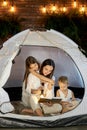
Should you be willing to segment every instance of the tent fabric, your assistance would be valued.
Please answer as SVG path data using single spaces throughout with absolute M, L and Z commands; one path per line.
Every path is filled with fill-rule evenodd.
M 58 86 L 58 78 L 62 75 L 66 75 L 68 78 L 69 82 L 69 86 L 75 87 L 76 89 L 80 88 L 84 88 L 84 83 L 81 75 L 79 71 L 77 66 L 75 64 L 70 56 L 65 52 L 63 50 L 56 47 L 44 46 L 45 47 L 41 46 L 23 45 L 20 51 L 17 56 L 16 56 L 14 60 L 14 64 L 12 66 L 11 72 L 10 76 L 8 80 L 4 86 L 4 88 L 5 88 L 21 87 L 22 86 L 25 70 L 25 60 L 28 56 L 32 56 L 36 58 L 39 62 L 40 64 L 46 59 L 53 59 L 55 63 L 55 69 L 54 73 L 55 79 L 55 86 Z
M 60 48 L 69 54 L 75 62 L 81 72 L 83 78 L 85 76 L 86 78 L 85 74 L 82 73 L 86 68 L 87 60 L 83 54 L 82 56 L 82 54 L 79 50 L 77 45 L 71 40 L 67 38 L 62 34 L 55 32 L 57 31 L 52 30 L 44 32 L 34 31 L 35 32 L 28 30 L 24 31 L 23 32 L 18 34 L 3 44 L 3 48 L 0 51 L 0 62 L 4 62 L 3 61 L 7 54 L 8 58 L 7 60 L 9 63 L 9 58 L 12 61 L 18 52 L 21 47 L 21 45 L 27 45 L 48 46 L 56 47 Z M 2 55 L 5 55 L 2 61 Z M 1 75 L 2 77 L 2 73 L 4 69 L 2 70 L 1 71 Z M 1 68 L 2 68 L 3 65 L 0 64 Z M 80 67 L 82 66 L 84 65 L 84 67 Z M 1 87 L 4 85 L 0 85 Z
M 0 53 L 0 87 L 4 87 L 3 86 L 6 82 L 8 79 L 11 72 L 12 62 L 12 61 L 17 54 L 22 45 L 29 45 L 44 46 L 48 46 L 57 47 L 65 51 L 69 55 L 70 55 L 73 60 L 77 66 L 82 76 L 84 83 L 85 90 L 85 94 L 81 103 L 75 109 L 71 111 L 57 116 L 53 116 L 49 118 L 50 117 L 39 117 L 27 116 L 12 114 L 10 113 L 5 115 L 1 114 L 0 115 L 0 116 L 4 118 L 5 117 L 12 119 L 13 117 L 16 119 L 24 119 L 24 121 L 27 120 L 27 121 L 32 123 L 32 119 L 35 122 L 34 127 L 39 121 L 43 122 L 42 121 L 46 122 L 47 121 L 51 123 L 52 121 L 56 121 L 57 124 L 60 119 L 61 122 L 62 118 L 64 120 L 66 118 L 73 117 L 72 119 L 75 117 L 79 117 L 79 115 L 83 115 L 87 114 L 87 107 L 86 103 L 87 99 L 87 63 L 87 58 L 82 54 L 78 48 L 78 45 L 77 45 L 71 40 L 62 34 L 53 30 L 49 30 L 41 32 L 39 31 L 30 31 L 29 29 L 24 31 L 23 31 L 11 38 L 3 44 L 3 48 L 1 48 Z M 5 76 L 5 81 L 4 79 Z M 40 122 L 39 124 L 41 125 Z M 43 125 L 45 126 L 44 123 Z
M 87 125 L 87 113 L 86 115 L 82 115 L 71 117 L 66 118 L 64 119 L 60 119 L 52 121 L 44 120 L 46 121 L 36 120 L 37 121 L 33 120 L 22 119 L 18 119 L 12 118 L 12 120 L 9 116 L 9 118 L 4 117 L 3 119 L 1 116 L 0 121 L 0 126 L 6 128 L 4 127 L 13 128 L 38 128 L 36 127 L 41 128 L 42 126 L 42 128 L 46 127 L 47 128 L 52 128 L 56 129 L 54 128 L 58 127 L 56 128 L 64 126 L 66 127 L 67 126 L 76 126 L 80 125 L 78 126 L 83 125 Z

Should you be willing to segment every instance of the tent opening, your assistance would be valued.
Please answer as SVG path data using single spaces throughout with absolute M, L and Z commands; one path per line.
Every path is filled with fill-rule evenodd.
M 44 60 L 49 58 L 54 60 L 55 64 L 55 70 L 54 74 L 56 81 L 55 79 L 55 84 L 54 91 L 56 97 L 56 92 L 59 88 L 58 84 L 57 83 L 59 77 L 62 76 L 67 76 L 69 81 L 69 87 L 74 93 L 76 98 L 78 98 L 82 99 L 84 95 L 84 82 L 80 72 L 78 68 L 74 62 L 74 60 L 64 51 L 59 48 L 55 47 L 50 47 L 46 46 L 46 47 L 41 46 L 25 45 L 23 46 L 22 46 L 20 54 L 15 57 L 10 76 L 7 82 L 4 86 L 4 89 L 8 92 L 11 101 L 19 101 L 21 100 L 22 88 L 23 79 L 25 70 L 25 61 L 28 56 L 32 56 L 36 58 L 40 63 L 41 64 Z M 79 94 L 78 92 L 79 90 Z

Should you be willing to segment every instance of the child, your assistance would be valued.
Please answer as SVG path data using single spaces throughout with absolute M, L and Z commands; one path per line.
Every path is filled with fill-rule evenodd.
M 59 88 L 61 89 L 57 90 L 56 96 L 58 97 L 62 97 L 60 98 L 64 101 L 69 101 L 71 98 L 72 100 L 75 99 L 74 94 L 69 88 L 68 90 L 68 78 L 65 76 L 61 76 L 60 78 L 59 76 L 58 82 Z
M 71 110 L 76 107 L 78 103 L 77 102 L 75 99 L 74 93 L 69 89 L 68 88 L 68 78 L 65 76 L 61 76 L 60 78 L 59 76 L 58 83 L 60 89 L 57 90 L 56 96 L 61 98 L 62 100 L 63 112 L 62 110 L 63 113 L 68 111 Z
M 25 105 L 28 106 L 30 105 L 33 110 L 34 113 L 35 111 L 37 115 L 42 116 L 43 116 L 43 114 L 39 104 L 38 101 L 40 99 L 41 91 L 43 88 L 41 85 L 40 79 L 37 77 L 32 73 L 31 72 L 31 71 L 35 72 L 34 71 L 38 72 L 39 70 L 39 66 L 40 66 L 38 62 L 34 57 L 30 56 L 26 59 L 26 69 L 24 77 L 23 87 L 22 96 L 22 100 Z M 47 81 L 47 82 L 51 81 L 49 82 L 53 81 L 49 79 L 39 75 L 39 77 L 43 80 Z M 29 109 L 24 109 L 22 112 L 24 111 L 29 112 Z M 30 110 L 30 113 L 32 113 L 32 110 Z

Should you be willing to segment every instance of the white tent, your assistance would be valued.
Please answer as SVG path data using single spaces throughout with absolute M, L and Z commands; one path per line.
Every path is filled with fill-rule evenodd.
M 70 57 L 72 59 L 74 66 L 75 66 L 77 75 L 75 77 L 74 72 L 68 74 L 70 75 L 67 76 L 71 76 L 73 81 L 74 81 L 75 81 L 77 86 L 83 87 L 84 88 L 85 86 L 85 93 L 81 103 L 74 109 L 73 110 L 63 114 L 55 116 L 55 115 L 50 117 L 46 117 L 28 116 L 20 115 L 9 113 L 4 115 L 0 113 L 0 117 L 2 117 L 1 123 L 2 123 L 4 118 L 6 121 L 7 127 L 9 123 L 11 126 L 13 121 L 14 123 L 13 126 L 17 126 L 17 125 L 21 127 L 25 126 L 28 127 L 35 126 L 33 127 L 40 126 L 52 126 L 69 125 L 81 124 L 81 116 L 86 115 L 87 113 L 87 107 L 86 103 L 87 97 L 87 92 L 86 88 L 87 84 L 87 74 L 86 70 L 87 64 L 87 59 L 81 52 L 78 48 L 78 45 L 76 44 L 71 40 L 67 37 L 60 33 L 53 30 L 41 31 L 30 31 L 29 29 L 24 31 L 23 31 L 11 38 L 3 44 L 3 46 L 1 50 L 0 51 L 0 87 L 4 87 L 9 78 L 9 77 L 11 74 L 12 62 L 14 58 L 15 58 L 22 46 L 30 46 L 31 49 L 32 47 L 33 46 L 38 47 L 42 47 L 46 49 L 47 46 L 48 48 L 48 54 L 49 52 L 49 47 L 54 48 L 58 48 L 63 51 L 66 57 Z M 76 122 L 71 121 L 75 118 Z M 12 120 L 12 121 L 9 121 L 9 118 L 13 119 Z M 54 53 L 54 57 L 56 57 L 56 53 Z M 76 85 L 74 84 L 72 82 L 72 80 L 71 82 L 71 84 Z M 78 121 L 78 120 L 80 116 L 80 121 Z M 14 119 L 17 119 L 17 121 L 14 121 Z M 65 63 L 66 68 L 67 66 L 67 64 Z M 21 122 L 26 121 L 23 123 Z M 46 56 L 43 57 L 46 58 Z M 70 67 L 69 65 L 68 68 Z M 65 74 L 67 75 L 66 72 Z M 63 61 L 65 62 L 67 61 Z M 71 80 L 71 78 L 69 79 Z M 54 50 L 55 52 L 55 49 Z M 32 55 L 32 52 L 31 53 Z M 43 53 L 42 54 L 43 56 Z M 74 77 L 74 80 L 73 79 Z

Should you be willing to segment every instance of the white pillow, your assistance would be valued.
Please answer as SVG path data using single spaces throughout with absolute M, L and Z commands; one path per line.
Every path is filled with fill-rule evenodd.
M 7 102 L 3 103 L 0 107 L 0 111 L 5 114 L 6 113 L 12 112 L 14 109 L 13 105 L 9 102 Z

